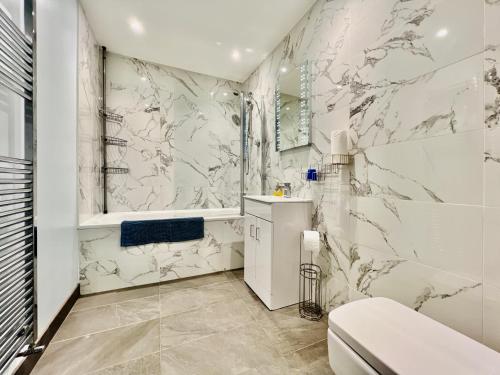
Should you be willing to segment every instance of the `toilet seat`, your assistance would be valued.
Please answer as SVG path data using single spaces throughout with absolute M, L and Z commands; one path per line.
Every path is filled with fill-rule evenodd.
M 380 374 L 419 374 L 500 374 L 500 354 L 468 337 L 405 306 L 386 298 L 369 298 L 346 304 L 332 311 L 329 315 L 329 335 L 339 339 L 368 364 Z M 335 371 L 335 364 L 330 355 L 332 367 Z M 334 354 L 329 347 L 330 354 Z M 329 345 L 333 342 L 330 338 Z

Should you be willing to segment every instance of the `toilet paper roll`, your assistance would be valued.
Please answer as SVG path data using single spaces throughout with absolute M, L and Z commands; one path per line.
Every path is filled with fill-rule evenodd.
M 347 130 L 335 130 L 331 132 L 331 154 L 334 155 L 344 155 L 348 154 Z
M 303 232 L 304 237 L 303 241 L 304 251 L 312 252 L 314 254 L 319 254 L 320 248 L 320 237 L 319 232 L 315 231 L 309 231 L 307 230 Z

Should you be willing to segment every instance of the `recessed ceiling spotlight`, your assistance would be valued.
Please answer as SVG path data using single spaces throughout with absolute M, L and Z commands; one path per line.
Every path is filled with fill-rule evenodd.
M 142 81 L 146 81 L 147 78 L 144 76 L 142 76 L 141 79 Z
M 436 37 L 441 38 L 443 38 L 447 36 L 449 32 L 448 29 L 444 28 L 439 29 L 436 33 Z
M 290 109 L 290 107 L 286 107 L 286 110 L 289 111 Z
M 131 17 L 128 19 L 128 23 L 131 29 L 134 33 L 139 35 L 144 33 L 144 28 L 141 22 L 135 17 Z
M 248 53 L 253 53 L 254 51 L 254 49 L 250 48 L 245 48 L 245 51 Z
M 217 46 L 221 46 L 222 44 L 222 42 L 218 41 L 215 43 Z
M 210 96 L 214 96 L 215 93 L 213 92 L 215 91 L 211 91 L 210 94 Z
M 235 49 L 234 51 L 233 49 L 231 56 L 234 61 L 239 61 L 241 59 L 241 55 L 239 51 L 240 50 Z
M 282 73 L 286 73 L 288 71 L 287 67 L 281 67 L 280 70 Z
M 224 91 L 223 96 L 228 96 L 228 94 L 229 93 L 225 92 Z

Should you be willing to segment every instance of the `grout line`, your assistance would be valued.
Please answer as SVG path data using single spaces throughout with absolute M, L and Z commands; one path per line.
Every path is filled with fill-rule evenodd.
M 112 305 L 119 304 L 136 300 L 158 296 L 159 296 L 159 289 L 157 293 L 141 297 L 127 299 L 120 301 L 101 304 L 95 306 L 89 307 L 83 307 L 85 308 L 74 310 L 74 309 L 69 313 L 85 311 L 98 308 Z M 116 291 L 111 291 L 104 293 L 100 294 L 96 294 L 87 296 L 83 296 L 78 299 L 80 300 L 85 300 L 85 299 L 94 297 L 108 293 L 119 293 L 122 291 L 118 290 Z M 145 289 L 147 288 L 151 288 L 156 285 L 154 284 L 150 284 L 152 285 L 142 287 Z M 138 290 L 142 288 L 137 288 L 137 290 Z M 127 290 L 122 290 L 123 292 Z
M 89 336 L 97 335 L 98 334 L 110 332 L 119 329 L 126 328 L 150 322 L 156 320 L 160 321 L 160 317 L 157 317 L 153 318 L 137 322 L 111 328 L 105 329 L 100 331 L 92 332 L 73 337 L 55 341 L 53 340 L 50 344 L 57 343 L 62 343 L 78 339 Z
M 289 353 L 286 354 L 295 353 L 302 350 L 309 348 L 315 345 L 324 341 L 327 341 L 328 338 L 325 338 L 315 342 L 308 345 L 306 345 L 306 346 L 296 350 Z

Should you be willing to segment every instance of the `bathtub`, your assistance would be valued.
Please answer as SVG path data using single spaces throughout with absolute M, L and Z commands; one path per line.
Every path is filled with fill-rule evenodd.
M 80 287 L 82 295 L 107 291 L 189 277 L 243 267 L 243 243 L 244 219 L 240 214 L 239 208 L 229 209 L 181 210 L 170 211 L 124 212 L 97 215 L 79 225 L 80 275 Z M 125 220 L 141 220 L 183 217 L 199 217 L 205 217 L 205 235 L 204 239 L 174 243 L 164 243 L 127 247 L 120 247 L 120 223 Z

